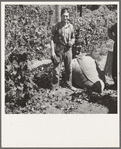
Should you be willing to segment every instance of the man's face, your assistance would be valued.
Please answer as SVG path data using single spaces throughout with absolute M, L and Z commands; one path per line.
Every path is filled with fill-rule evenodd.
M 61 18 L 62 22 L 67 23 L 69 20 L 69 14 L 70 13 L 66 12 L 62 14 Z

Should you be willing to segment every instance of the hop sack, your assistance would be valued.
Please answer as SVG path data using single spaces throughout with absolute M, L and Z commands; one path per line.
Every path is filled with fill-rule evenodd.
M 81 56 L 83 57 L 79 57 L 72 60 L 72 79 L 74 86 L 81 88 L 91 88 L 93 91 L 98 92 L 102 92 L 104 88 L 105 84 L 105 77 L 104 75 L 96 64 L 94 59 L 93 59 L 89 56 Z

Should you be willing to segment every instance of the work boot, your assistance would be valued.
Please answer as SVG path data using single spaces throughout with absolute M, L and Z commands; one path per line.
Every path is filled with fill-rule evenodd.
M 66 88 L 68 88 L 73 91 L 77 91 L 77 88 L 74 87 L 68 84 L 66 84 Z

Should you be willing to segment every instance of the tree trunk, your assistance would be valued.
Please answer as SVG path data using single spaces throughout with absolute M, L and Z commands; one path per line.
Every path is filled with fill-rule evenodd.
M 82 17 L 82 5 L 80 5 L 80 17 Z
M 60 14 L 61 10 L 61 6 L 59 5 L 55 5 L 55 23 L 59 22 L 61 19 L 61 12 Z

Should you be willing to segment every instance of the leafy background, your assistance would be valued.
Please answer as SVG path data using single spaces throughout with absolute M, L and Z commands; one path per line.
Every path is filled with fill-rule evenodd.
M 62 88 L 57 94 L 50 91 L 51 84 L 52 70 L 52 64 L 49 64 L 49 66 L 43 67 L 38 67 L 34 69 L 30 70 L 28 64 L 38 60 L 50 59 L 50 47 L 51 29 L 55 22 L 55 5 L 7 5 L 5 7 L 5 113 L 92 113 L 105 113 L 116 112 L 117 108 L 116 98 L 112 97 L 112 93 L 108 93 L 111 91 L 106 91 L 101 95 L 94 94 L 90 96 L 87 91 L 83 90 L 80 93 L 74 94 L 67 90 L 67 94 Z M 113 45 L 108 45 L 108 48 L 105 45 L 109 39 L 108 34 L 108 28 L 117 22 L 117 18 L 116 5 L 82 5 L 82 17 L 80 17 L 79 6 L 77 5 L 66 5 L 69 9 L 71 22 L 74 25 L 76 37 L 76 42 L 73 48 L 73 55 L 77 48 L 80 48 L 82 52 L 90 53 L 93 57 L 93 58 L 97 59 L 96 54 L 97 52 L 100 59 L 100 55 L 107 55 L 107 49 L 111 47 Z M 62 71 L 60 79 L 61 83 L 63 82 L 63 76 L 64 72 Z M 94 101 L 98 100 L 99 103 L 90 104 L 90 101 Z M 61 8 L 65 7 L 63 4 Z

